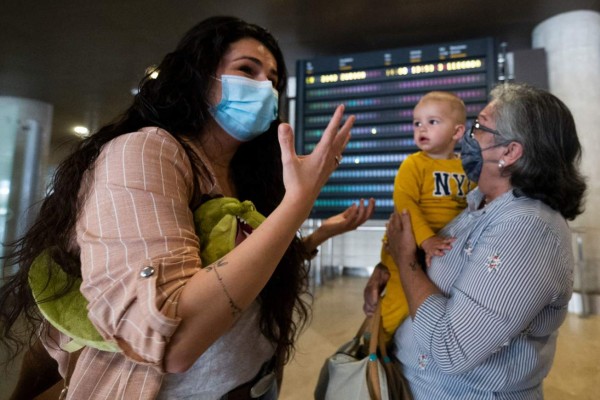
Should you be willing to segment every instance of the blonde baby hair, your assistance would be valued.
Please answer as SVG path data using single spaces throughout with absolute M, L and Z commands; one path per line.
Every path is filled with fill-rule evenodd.
M 418 104 L 421 104 L 427 101 L 434 101 L 447 102 L 450 106 L 452 115 L 457 123 L 462 124 L 466 124 L 466 109 L 463 100 L 459 97 L 453 93 L 449 92 L 441 91 L 434 91 L 426 93 L 419 101 Z

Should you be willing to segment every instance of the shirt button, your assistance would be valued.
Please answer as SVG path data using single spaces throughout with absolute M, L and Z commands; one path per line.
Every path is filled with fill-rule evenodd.
M 140 275 L 141 277 L 146 278 L 151 277 L 154 273 L 154 268 L 150 266 L 146 266 L 141 270 Z

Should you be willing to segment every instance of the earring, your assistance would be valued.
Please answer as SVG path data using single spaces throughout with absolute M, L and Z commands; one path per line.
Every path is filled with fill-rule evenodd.
M 505 165 L 505 161 L 502 159 L 500 161 L 499 159 L 498 165 L 499 169 L 503 169 Z

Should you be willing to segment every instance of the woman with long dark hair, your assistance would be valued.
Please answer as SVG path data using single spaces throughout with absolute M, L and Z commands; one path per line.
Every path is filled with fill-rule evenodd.
M 5 341 L 15 345 L 21 338 L 14 328 L 22 313 L 51 356 L 58 361 L 60 374 L 69 380 L 68 398 L 228 398 L 249 398 L 249 389 L 257 390 L 255 382 L 269 371 L 275 354 L 280 365 L 290 357 L 298 331 L 307 319 L 308 309 L 301 297 L 306 290 L 308 253 L 324 239 L 323 235 L 303 243 L 297 234 L 321 188 L 338 164 L 355 118 L 349 117 L 342 126 L 343 108 L 339 106 L 313 153 L 302 158 L 295 154 L 292 129 L 278 118 L 279 97 L 284 93 L 287 79 L 283 56 L 275 39 L 264 29 L 232 17 L 212 17 L 193 27 L 159 65 L 157 79 L 144 79 L 132 105 L 117 121 L 104 127 L 83 142 L 57 169 L 50 195 L 45 200 L 35 224 L 16 245 L 7 263 L 21 267 L 2 289 L 1 312 Z M 80 291 L 88 302 L 87 316 L 103 339 L 115 349 L 108 351 L 85 345 L 77 360 L 67 351 L 71 338 L 41 318 L 28 283 L 31 267 L 43 253 L 68 276 L 68 283 L 50 297 L 59 298 L 81 281 Z M 194 210 L 219 196 L 251 201 L 257 212 L 267 218 L 255 227 L 239 217 L 233 229 L 236 247 L 208 266 L 201 263 L 201 245 L 194 225 Z M 372 200 L 366 208 L 362 203 L 331 223 L 326 236 L 354 228 L 372 214 Z M 275 385 L 266 385 L 265 396 L 277 396 Z

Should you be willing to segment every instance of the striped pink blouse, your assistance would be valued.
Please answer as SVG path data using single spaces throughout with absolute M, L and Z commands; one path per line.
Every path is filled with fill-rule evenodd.
M 77 399 L 154 399 L 160 387 L 163 375 L 162 362 L 166 345 L 180 322 L 176 315 L 177 303 L 184 284 L 201 266 L 198 241 L 190 208 L 193 192 L 193 176 L 190 162 L 180 144 L 168 133 L 157 128 L 144 128 L 139 131 L 118 137 L 106 145 L 82 186 L 80 194 L 83 206 L 76 226 L 77 244 L 81 251 L 83 283 L 80 290 L 89 301 L 89 317 L 105 339 L 117 342 L 123 353 L 102 352 L 88 347 L 83 350 L 71 379 L 68 398 Z M 48 344 L 49 351 L 58 360 L 62 374 L 66 372 L 67 354 L 56 349 L 56 345 Z M 201 192 L 208 193 L 215 189 L 209 176 L 199 177 Z

